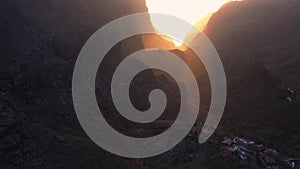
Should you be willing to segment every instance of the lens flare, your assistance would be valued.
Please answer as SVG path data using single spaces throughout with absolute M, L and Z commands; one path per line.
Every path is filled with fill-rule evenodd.
M 224 4 L 230 0 L 173 0 L 146 0 L 146 3 L 152 24 L 157 31 L 163 34 L 170 34 L 161 28 L 161 24 L 151 17 L 151 13 L 158 13 L 171 15 L 182 19 L 188 22 L 193 25 L 202 25 L 199 29 L 203 29 L 204 26 L 208 21 L 212 13 L 216 11 Z M 183 42 L 189 43 L 195 35 L 193 32 L 190 32 L 190 28 L 186 28 L 185 32 L 183 32 L 179 40 L 170 38 L 173 42 L 175 46 L 179 47 L 182 46 Z M 200 21 L 206 23 L 196 23 Z M 200 19 L 204 18 L 203 21 Z M 173 24 L 169 26 L 174 26 Z

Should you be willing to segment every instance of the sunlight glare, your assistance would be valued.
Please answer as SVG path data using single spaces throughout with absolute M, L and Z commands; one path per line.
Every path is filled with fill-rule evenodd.
M 182 19 L 188 22 L 193 25 L 202 18 L 208 14 L 217 11 L 221 6 L 227 2 L 229 1 L 227 0 L 146 0 L 146 3 L 152 24 L 155 28 L 158 31 L 163 34 L 167 34 L 167 32 L 164 32 L 160 27 L 160 23 L 155 21 L 155 19 L 151 18 L 151 13 L 159 13 L 171 15 Z M 183 41 L 187 43 L 186 39 L 192 39 L 192 37 L 186 37 L 189 36 L 195 36 L 195 35 L 188 33 L 191 28 L 186 28 L 186 32 L 182 32 L 182 36 L 180 37 L 181 41 L 177 40 L 172 40 L 175 46 L 179 47 L 182 45 Z M 200 24 L 202 25 L 207 24 L 205 23 Z M 205 19 L 207 23 L 208 19 Z

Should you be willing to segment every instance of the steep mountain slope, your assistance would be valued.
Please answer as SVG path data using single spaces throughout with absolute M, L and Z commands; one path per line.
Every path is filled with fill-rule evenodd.
M 293 74 L 299 70 L 300 59 L 299 58 L 299 42 L 300 36 L 299 32 L 300 26 L 299 20 L 300 8 L 300 2 L 292 0 L 285 1 L 281 0 L 276 1 L 270 0 L 256 1 L 258 0 L 247 0 L 249 1 L 233 2 L 226 5 L 212 17 L 205 32 L 214 43 L 221 53 L 224 51 L 243 52 L 247 55 L 251 55 L 249 59 L 257 60 L 266 62 L 267 68 L 284 83 L 286 83 L 294 88 L 298 88 L 300 83 L 298 78 L 286 78 L 289 74 Z M 247 58 L 244 54 L 242 58 Z M 224 58 L 225 63 L 227 59 Z
M 246 137 L 252 137 L 265 142 L 276 147 L 280 150 L 299 157 L 300 125 L 300 107 L 299 100 L 289 103 L 278 96 L 278 86 L 283 85 L 291 88 L 297 91 L 300 89 L 300 65 L 300 22 L 300 1 L 288 0 L 264 0 L 262 1 L 252 0 L 237 2 L 232 2 L 223 6 L 218 12 L 214 14 L 209 22 L 205 32 L 217 48 L 224 65 L 228 82 L 228 95 L 227 104 L 223 119 L 219 129 L 223 132 L 230 134 L 240 134 Z
M 0 55 L 0 108 L 0 169 L 32 168 L 105 168 L 139 168 L 139 163 L 134 160 L 119 158 L 108 153 L 96 146 L 83 132 L 78 122 L 73 109 L 71 93 L 71 80 L 74 63 L 81 48 L 90 35 L 109 21 L 128 14 L 146 11 L 144 1 L 126 0 L 100 1 L 96 0 L 35 0 L 31 1 L 21 0 L 13 0 L 9 1 L 1 0 L 0 11 Z M 136 44 L 142 44 L 137 39 Z

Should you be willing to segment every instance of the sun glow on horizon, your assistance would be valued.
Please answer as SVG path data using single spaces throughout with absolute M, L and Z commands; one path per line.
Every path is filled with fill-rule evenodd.
M 205 17 L 210 17 L 212 13 L 216 11 L 224 4 L 230 0 L 146 0 L 146 3 L 149 13 L 160 13 L 165 14 L 171 15 L 182 19 L 186 21 L 195 26 L 200 25 L 206 25 L 206 23 L 196 23 L 200 20 Z M 194 32 L 190 32 L 191 26 L 190 28 L 186 28 L 185 32 L 181 32 L 180 40 L 170 38 L 173 42 L 176 47 L 179 47 L 183 45 L 183 42 L 188 43 L 196 35 L 192 33 Z M 164 32 L 160 27 L 159 22 L 156 22 L 155 19 L 151 18 L 151 14 L 150 14 L 150 18 L 153 26 L 157 31 L 163 34 L 168 34 L 168 32 Z M 202 22 L 207 22 L 210 18 L 205 18 Z
M 176 47 L 178 47 L 182 46 L 183 42 L 181 41 L 177 41 L 179 40 L 172 39 L 173 42 Z

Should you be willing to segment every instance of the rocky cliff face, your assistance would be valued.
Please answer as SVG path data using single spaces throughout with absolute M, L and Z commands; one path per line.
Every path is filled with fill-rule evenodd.
M 285 1 L 281 0 L 278 1 L 268 0 L 259 1 L 255 0 L 247 0 L 249 1 L 234 2 L 227 4 L 215 14 L 212 17 L 205 32 L 223 55 L 225 64 L 228 59 L 226 58 L 234 52 L 236 53 L 232 59 L 242 59 L 248 62 L 248 60 L 265 62 L 267 69 L 283 83 L 289 84 L 293 87 L 299 86 L 300 82 L 297 78 L 293 78 L 288 75 L 298 71 L 300 62 L 299 56 L 299 34 L 300 24 L 296 21 L 299 20 L 300 8 L 300 2 L 292 0 Z M 236 63 L 240 65 L 244 65 L 237 61 Z
M 228 95 L 226 108 L 220 129 L 228 132 L 254 137 L 274 145 L 281 151 L 286 151 L 293 155 L 299 156 L 299 146 L 297 149 L 297 143 L 300 139 L 299 130 L 299 100 L 288 104 L 285 100 L 281 100 L 278 96 L 278 86 L 287 86 L 298 92 L 300 88 L 299 74 L 300 68 L 299 48 L 300 36 L 300 25 L 298 21 L 300 18 L 300 2 L 292 0 L 264 0 L 260 1 L 256 0 L 244 0 L 246 1 L 234 2 L 225 5 L 216 13 L 212 17 L 205 32 L 214 44 L 218 51 L 223 62 L 227 77 L 228 87 Z
M 78 0 L 28 1 L 24 0 L 20 1 L 1 1 L 0 11 L 0 27 L 1 31 L 0 41 L 1 45 L 0 78 L 0 123 L 0 169 L 29 168 L 124 168 L 138 168 L 140 164 L 133 160 L 122 159 L 105 152 L 92 143 L 84 133 L 79 125 L 73 109 L 70 89 L 73 67 L 78 54 L 81 48 L 90 35 L 105 24 L 121 16 L 138 12 L 146 12 L 144 1 L 126 0 L 100 1 L 96 0 Z M 140 44 L 137 39 L 134 44 Z

